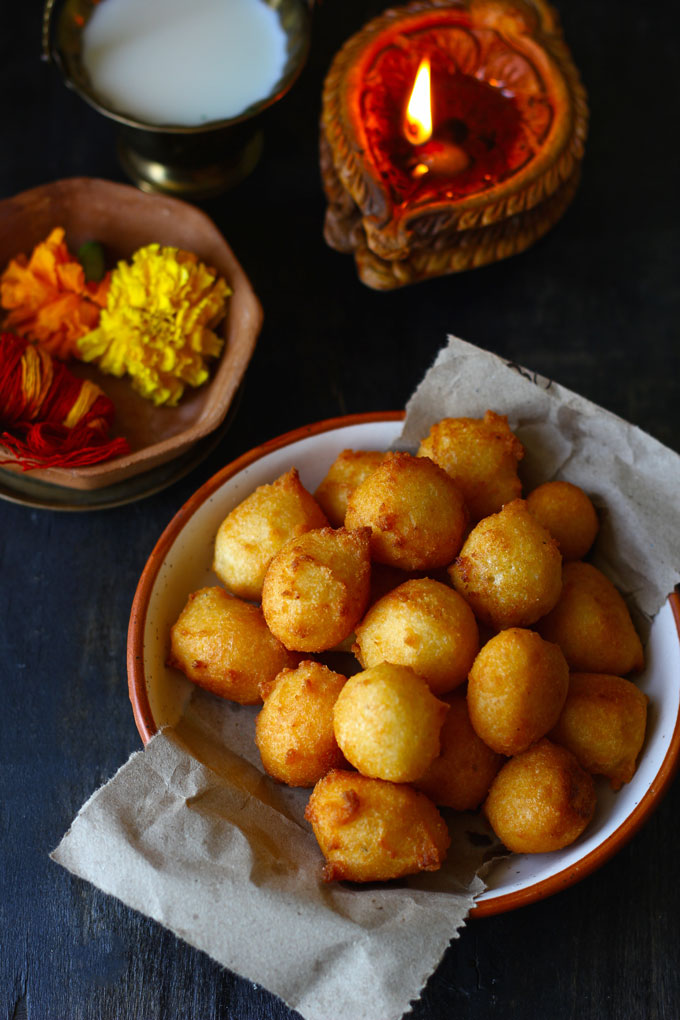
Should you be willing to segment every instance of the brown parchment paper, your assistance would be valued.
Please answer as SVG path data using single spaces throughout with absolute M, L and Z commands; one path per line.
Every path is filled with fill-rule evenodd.
M 458 338 L 451 337 L 407 405 L 401 448 L 415 448 L 434 422 L 445 416 L 476 416 L 489 408 L 508 415 L 510 425 L 525 446 L 525 457 L 519 467 L 526 492 L 542 482 L 558 477 L 580 486 L 589 494 L 598 508 L 601 526 L 592 559 L 623 592 L 641 624 L 641 613 L 649 622 L 680 579 L 680 456 L 635 426 L 554 382 L 515 364 L 509 363 Z
M 58 863 L 162 924 L 227 967 L 273 992 L 308 1020 L 398 1020 L 408 1009 L 463 924 L 476 895 L 482 891 L 484 862 L 496 851 L 483 824 L 473 815 L 449 815 L 453 843 L 444 869 L 403 882 L 364 887 L 320 882 L 320 854 L 303 813 L 309 792 L 282 788 L 263 775 L 253 737 L 256 709 L 230 705 L 197 690 L 178 726 L 159 733 L 87 801 L 52 856 Z M 451 336 L 409 403 L 400 447 L 413 449 L 435 420 L 448 415 L 481 415 L 488 407 L 506 415 L 529 451 L 522 467 L 527 488 L 558 475 L 583 486 L 598 503 L 603 521 L 596 559 L 648 619 L 680 579 L 680 458 L 643 432 L 557 385 Z

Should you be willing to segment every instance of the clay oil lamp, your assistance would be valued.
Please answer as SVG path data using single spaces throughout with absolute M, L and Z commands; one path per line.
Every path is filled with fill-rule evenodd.
M 542 0 L 420 0 L 405 7 L 387 10 L 348 41 L 334 59 L 324 85 L 321 130 L 321 169 L 328 203 L 324 233 L 329 246 L 353 254 L 361 281 L 376 289 L 388 289 L 440 275 L 481 266 L 522 251 L 544 234 L 562 215 L 577 189 L 587 127 L 587 98 L 563 38 L 555 12 Z

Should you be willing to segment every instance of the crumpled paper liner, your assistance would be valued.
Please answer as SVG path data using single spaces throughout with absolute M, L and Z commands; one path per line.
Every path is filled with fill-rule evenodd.
M 200 691 L 177 730 L 159 733 L 86 803 L 53 856 L 60 864 L 159 922 L 230 969 L 276 993 L 309 1020 L 385 1020 L 400 1017 L 417 994 L 463 921 L 483 883 L 474 877 L 484 851 L 454 832 L 463 853 L 450 853 L 450 865 L 435 877 L 428 874 L 399 885 L 326 885 L 320 881 L 321 855 L 302 815 L 309 791 L 289 791 L 273 783 L 256 767 L 220 742 L 217 731 L 250 733 L 254 711 L 230 705 L 227 714 L 237 719 L 216 721 L 214 699 Z M 199 747 L 207 763 L 195 757 Z
M 450 814 L 452 846 L 443 870 L 384 885 L 324 884 L 320 879 L 321 856 L 303 814 L 309 792 L 284 788 L 263 775 L 253 737 L 255 709 L 228 704 L 197 689 L 179 726 L 158 734 L 87 801 L 52 857 L 60 864 L 162 924 L 222 964 L 275 993 L 309 1020 L 398 1020 L 416 998 L 485 885 L 479 875 L 497 847 L 490 842 L 488 831 L 476 816 Z M 481 415 L 488 407 L 506 415 L 529 451 L 522 467 L 526 488 L 558 475 L 586 488 L 600 508 L 602 523 L 596 560 L 649 619 L 679 580 L 680 556 L 680 458 L 644 433 L 560 386 L 451 337 L 409 403 L 400 447 L 413 449 L 435 421 L 447 415 Z
M 433 423 L 446 416 L 480 416 L 488 408 L 507 415 L 511 427 L 526 448 L 520 469 L 525 491 L 558 476 L 585 489 L 598 509 L 601 525 L 592 560 L 624 594 L 632 608 L 651 620 L 680 579 L 680 456 L 634 425 L 605 410 L 555 382 L 451 336 L 408 403 L 400 448 L 415 448 Z

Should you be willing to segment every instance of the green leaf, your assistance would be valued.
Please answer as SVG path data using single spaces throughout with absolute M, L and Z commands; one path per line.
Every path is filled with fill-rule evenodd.
M 83 268 L 86 280 L 97 282 L 101 281 L 105 274 L 106 270 L 104 248 L 98 241 L 89 241 L 81 245 L 77 253 L 77 257 Z

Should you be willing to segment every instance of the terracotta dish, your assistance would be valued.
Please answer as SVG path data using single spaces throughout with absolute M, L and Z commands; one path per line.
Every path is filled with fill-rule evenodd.
M 400 436 L 402 413 L 353 416 L 321 422 L 282 436 L 247 453 L 223 469 L 198 490 L 170 522 L 150 556 L 137 587 L 129 625 L 127 654 L 129 689 L 136 725 L 145 744 L 162 726 L 175 724 L 192 690 L 189 681 L 166 665 L 170 629 L 191 591 L 218 581 L 211 573 L 213 538 L 224 516 L 257 486 L 271 481 L 295 464 L 303 482 L 312 492 L 324 476 L 329 465 L 342 449 L 385 449 Z M 472 916 L 477 917 L 504 911 L 541 899 L 578 881 L 610 858 L 644 823 L 672 781 L 680 756 L 680 691 L 676 680 L 680 672 L 680 599 L 674 593 L 653 620 L 648 646 L 646 670 L 637 681 L 654 706 L 638 770 L 630 783 L 616 793 L 598 781 L 598 813 L 584 834 L 575 844 L 560 852 L 531 855 L 513 855 L 494 864 Z
M 89 490 L 117 484 L 178 457 L 221 424 L 241 382 L 254 349 L 262 320 L 262 309 L 241 266 L 214 223 L 200 210 L 179 200 L 144 193 L 130 186 L 89 178 L 71 178 L 44 185 L 0 202 L 0 268 L 19 253 L 29 254 L 54 226 L 63 226 L 71 252 L 91 239 L 102 243 L 112 264 L 131 255 L 139 247 L 154 242 L 190 250 L 225 277 L 232 291 L 224 324 L 225 347 L 208 383 L 194 390 L 188 390 L 175 408 L 158 408 L 134 392 L 126 379 L 103 375 L 95 367 L 73 362 L 68 365 L 75 374 L 95 380 L 114 402 L 116 415 L 113 432 L 128 439 L 131 451 L 128 455 L 80 469 L 57 468 L 31 471 L 32 478 L 70 489 Z

